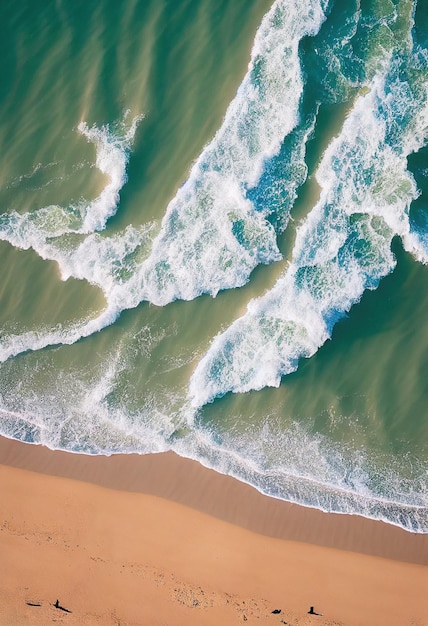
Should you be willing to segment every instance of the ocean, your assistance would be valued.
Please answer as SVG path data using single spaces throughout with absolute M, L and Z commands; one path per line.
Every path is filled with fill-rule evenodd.
M 20 3 L 4 0 L 0 6 L 1 91 L 0 232 L 0 435 L 81 454 L 152 453 L 171 450 L 245 482 L 274 497 L 331 512 L 356 514 L 394 524 L 415 532 L 428 532 L 428 323 L 428 2 L 424 0 L 95 0 L 24 0 Z

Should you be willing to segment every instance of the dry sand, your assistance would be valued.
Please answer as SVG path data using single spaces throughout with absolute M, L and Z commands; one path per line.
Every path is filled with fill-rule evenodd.
M 267 498 L 250 487 L 170 453 L 145 456 L 88 457 L 57 452 L 0 438 L 0 626 L 61 624 L 171 626 L 257 624 L 376 626 L 428 625 L 428 536 L 408 533 L 398 528 L 355 516 L 333 515 Z M 311 605 L 323 616 L 307 614 Z M 56 599 L 69 613 L 54 606 Z

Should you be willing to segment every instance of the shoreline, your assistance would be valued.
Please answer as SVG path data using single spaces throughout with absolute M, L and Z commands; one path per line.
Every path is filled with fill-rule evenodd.
M 88 455 L 50 449 L 42 445 L 24 443 L 0 436 L 0 464 L 30 471 L 84 482 L 115 490 L 157 496 L 197 510 L 211 516 L 260 534 L 279 539 L 303 542 L 402 561 L 428 565 L 428 534 L 410 532 L 395 525 L 361 516 L 327 512 L 267 496 L 248 484 L 205 467 L 196 461 L 182 457 L 173 452 L 165 452 L 143 455 L 136 454 Z M 230 499 L 239 502 L 239 506 L 230 506 Z M 370 536 L 370 541 L 365 540 L 365 535 Z M 350 523 L 355 533 L 350 532 Z
M 0 526 L 0 545 L 5 566 L 0 577 L 0 624 L 45 624 L 55 618 L 59 623 L 118 624 L 234 624 L 259 622 L 298 624 L 390 624 L 423 626 L 428 620 L 424 599 L 428 582 L 428 535 L 411 533 L 393 525 L 356 516 L 328 513 L 265 496 L 250 486 L 169 452 L 142 456 L 138 455 L 89 456 L 57 451 L 0 437 L 0 482 L 2 490 Z M 61 605 L 73 611 L 70 615 L 53 606 L 58 597 Z M 306 613 L 311 605 L 324 616 Z M 271 611 L 281 608 L 280 615 Z

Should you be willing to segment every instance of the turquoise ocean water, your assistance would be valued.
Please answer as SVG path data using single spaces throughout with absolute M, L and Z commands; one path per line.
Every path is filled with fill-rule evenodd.
M 417 532 L 428 532 L 428 322 L 428 2 L 424 0 L 82 0 L 3 1 L 0 5 L 0 139 L 2 147 L 0 165 L 0 435 L 84 454 L 174 451 L 251 484 L 269 495 L 329 511 L 352 513 L 383 520 Z

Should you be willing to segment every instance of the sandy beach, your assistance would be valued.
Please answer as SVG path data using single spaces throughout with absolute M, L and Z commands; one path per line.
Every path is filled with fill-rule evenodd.
M 0 506 L 0 626 L 62 624 L 114 625 L 271 624 L 396 626 L 428 624 L 428 610 L 425 599 L 428 586 L 428 536 L 412 534 L 393 526 L 354 516 L 328 514 L 265 497 L 252 488 L 171 453 L 143 456 L 90 457 L 53 451 L 0 438 L 0 480 L 2 496 Z M 312 605 L 317 616 L 307 613 Z

